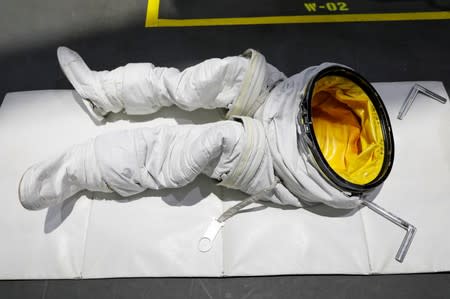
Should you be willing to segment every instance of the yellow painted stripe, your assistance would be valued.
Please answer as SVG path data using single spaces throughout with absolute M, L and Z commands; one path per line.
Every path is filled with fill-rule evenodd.
M 158 25 L 159 12 L 160 0 L 148 0 L 147 11 L 145 27 L 157 27 Z
M 450 19 L 450 11 L 443 11 L 439 12 L 416 12 L 394 13 L 357 14 L 327 15 L 284 16 L 256 17 L 228 18 L 187 19 L 159 19 L 149 23 L 149 12 L 147 12 L 147 18 L 146 27 L 172 27 L 195 26 L 239 25 L 266 24 L 281 24 L 304 23 L 324 23 L 347 22 L 361 22 L 384 21 L 428 20 L 437 20 Z M 154 1 L 159 3 L 159 0 Z M 153 1 L 149 0 L 149 3 Z

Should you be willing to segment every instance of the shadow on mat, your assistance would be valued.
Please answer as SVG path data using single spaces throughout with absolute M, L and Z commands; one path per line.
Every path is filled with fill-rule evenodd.
M 201 176 L 191 183 L 181 188 L 158 190 L 147 190 L 136 195 L 125 198 L 116 193 L 107 193 L 84 191 L 78 193 L 63 202 L 48 208 L 43 231 L 47 234 L 52 232 L 58 228 L 68 217 L 72 212 L 76 203 L 80 198 L 84 197 L 92 201 L 90 210 L 95 201 L 113 201 L 124 204 L 137 200 L 156 200 L 160 199 L 170 206 L 193 206 L 202 200 L 208 200 L 207 197 L 212 195 L 225 201 L 241 200 L 248 196 L 240 191 L 227 189 L 228 195 L 223 197 L 223 192 L 220 187 L 214 185 L 214 180 Z M 305 210 L 317 215 L 327 217 L 349 217 L 353 215 L 362 208 L 362 206 L 352 209 L 338 209 L 321 204 L 317 204 L 313 203 L 304 207 Z M 296 210 L 300 208 L 289 206 L 281 206 L 269 202 L 261 201 L 249 207 L 241 210 L 237 214 L 260 211 L 270 207 L 283 210 Z M 367 197 L 368 202 L 374 200 L 382 188 L 380 186 Z M 210 215 L 213 217 L 220 215 Z
M 116 193 L 104 193 L 98 192 L 82 191 L 62 202 L 48 208 L 44 225 L 44 232 L 47 234 L 52 232 L 58 228 L 69 216 L 72 212 L 77 202 L 80 198 L 84 197 L 91 201 L 89 209 L 93 209 L 92 205 L 97 203 L 94 201 L 114 201 L 121 204 L 125 204 L 137 200 L 162 200 L 169 206 L 177 207 L 178 206 L 192 206 L 203 200 L 207 200 L 207 197 L 211 195 L 221 198 L 220 191 L 217 187 L 215 187 L 213 182 L 202 178 L 198 178 L 193 182 L 181 188 L 158 190 L 147 190 L 138 194 L 128 197 L 122 197 Z

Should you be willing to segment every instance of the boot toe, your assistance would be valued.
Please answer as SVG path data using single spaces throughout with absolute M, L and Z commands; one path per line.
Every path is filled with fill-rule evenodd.
M 76 52 L 66 47 L 65 47 L 62 46 L 57 48 L 57 57 L 59 62 L 61 66 L 65 66 L 75 61 L 82 61 L 82 59 L 80 55 Z
M 109 103 L 105 95 L 95 71 L 91 71 L 79 54 L 65 47 L 58 47 L 57 52 L 58 60 L 62 70 L 65 75 L 74 88 L 83 99 L 89 99 L 97 108 L 95 112 L 101 116 L 106 115 L 109 110 L 107 111 L 103 108 L 107 108 Z
M 38 181 L 35 179 L 33 167 L 30 167 L 23 175 L 20 181 L 19 186 L 19 200 L 21 204 L 25 209 L 30 210 L 37 210 L 46 208 L 48 205 L 45 199 L 40 196 L 39 191 L 38 185 L 39 185 Z

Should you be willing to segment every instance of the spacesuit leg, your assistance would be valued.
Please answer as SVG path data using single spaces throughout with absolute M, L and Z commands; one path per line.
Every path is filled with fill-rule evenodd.
M 156 67 L 150 63 L 131 63 L 113 70 L 97 72 L 90 70 L 81 57 L 76 52 L 61 46 L 58 50 L 58 59 L 61 66 L 68 79 L 80 95 L 94 103 L 96 113 L 104 115 L 110 112 L 118 112 L 123 111 L 128 114 L 149 114 L 157 111 L 162 107 L 175 105 L 185 110 L 194 110 L 200 108 L 212 109 L 220 107 L 228 107 L 241 88 L 242 81 L 249 63 L 247 58 L 237 56 L 220 59 L 216 58 L 207 60 L 197 65 L 188 68 L 181 72 L 177 68 Z
M 59 156 L 37 164 L 28 169 L 23 176 L 19 188 L 19 197 L 22 204 L 25 208 L 33 210 L 44 208 L 62 201 L 82 190 L 109 192 L 116 192 L 124 197 L 136 194 L 148 189 L 177 188 L 189 183 L 202 173 L 220 181 L 234 167 L 241 154 L 244 141 L 244 129 L 243 124 L 235 121 L 224 121 L 205 125 L 186 125 L 160 126 L 108 133 L 97 137 L 83 144 L 75 146 Z
M 60 65 L 69 80 L 80 95 L 92 103 L 94 112 L 98 115 L 104 115 L 110 112 L 118 112 L 122 111 L 128 114 L 149 114 L 157 111 L 162 107 L 175 105 L 182 109 L 190 111 L 200 108 L 208 109 L 221 108 L 230 108 L 234 100 L 244 91 L 255 84 L 248 82 L 244 84 L 244 80 L 252 80 L 250 72 L 254 71 L 249 56 L 234 56 L 221 59 L 216 58 L 210 59 L 181 71 L 175 68 L 157 67 L 150 63 L 131 63 L 110 71 L 92 71 L 77 53 L 65 47 L 60 47 L 57 52 Z M 285 78 L 285 75 L 263 60 L 262 65 L 264 77 L 262 84 L 269 87 Z M 242 89 L 245 84 L 250 85 Z

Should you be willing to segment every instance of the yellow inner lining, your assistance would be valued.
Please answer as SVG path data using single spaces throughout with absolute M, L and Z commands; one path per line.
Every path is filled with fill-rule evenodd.
M 368 184 L 376 178 L 382 168 L 384 157 L 384 144 L 383 135 L 378 115 L 371 101 L 365 92 L 357 85 L 349 79 L 338 76 L 326 76 L 317 81 L 314 87 L 312 102 L 312 116 L 314 132 L 322 153 L 330 166 L 336 173 L 349 182 L 361 185 Z

